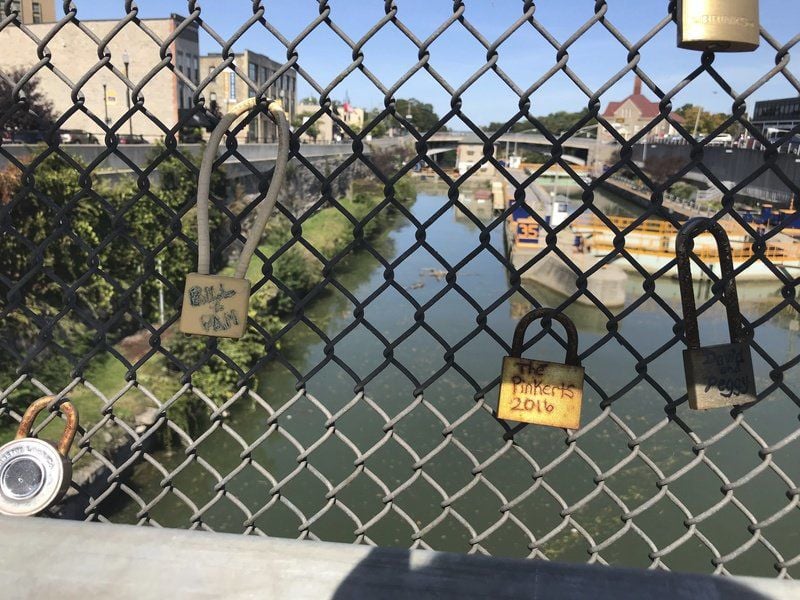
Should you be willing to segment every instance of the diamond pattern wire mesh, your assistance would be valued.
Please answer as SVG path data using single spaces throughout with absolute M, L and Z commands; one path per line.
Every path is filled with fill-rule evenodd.
M 81 390 L 94 396 L 94 414 L 86 414 L 73 457 L 76 469 L 98 460 L 107 468 L 97 494 L 74 482 L 72 493 L 86 500 L 84 519 L 115 522 L 119 503 L 133 506 L 131 522 L 261 534 L 575 560 L 732 573 L 754 571 L 736 561 L 744 555 L 764 555 L 779 577 L 791 578 L 800 559 L 797 537 L 781 537 L 781 530 L 797 530 L 796 417 L 800 399 L 785 379 L 800 357 L 779 363 L 773 348 L 754 339 L 751 350 L 769 376 L 757 406 L 718 412 L 701 420 L 687 412 L 685 389 L 673 394 L 655 374 L 660 359 L 683 348 L 680 310 L 656 288 L 671 264 L 652 275 L 625 249 L 626 236 L 648 218 L 659 215 L 664 190 L 695 168 L 723 193 L 722 207 L 713 218 L 728 216 L 755 239 L 753 257 L 736 271 L 763 262 L 782 286 L 782 299 L 748 321 L 755 332 L 786 313 L 797 316 L 796 280 L 765 256 L 766 242 L 781 232 L 780 226 L 761 233 L 733 209 L 733 196 L 769 169 L 796 195 L 800 189 L 776 164 L 776 146 L 744 117 L 746 101 L 772 78 L 781 77 L 800 93 L 800 84 L 789 68 L 790 53 L 800 35 L 783 45 L 762 28 L 762 46 L 774 50 L 774 62 L 742 92 L 734 91 L 715 68 L 713 53 L 698 54 L 698 66 L 674 89 L 663 91 L 638 64 L 649 41 L 663 31 L 674 34 L 674 3 L 641 39 L 629 41 L 606 15 L 609 2 L 596 0 L 593 15 L 563 42 L 556 39 L 537 18 L 535 2 L 520 2 L 518 17 L 499 38 L 487 38 L 459 0 L 453 3 L 451 15 L 422 40 L 404 22 L 401 2 L 386 0 L 383 15 L 356 41 L 335 23 L 330 2 L 319 0 L 319 16 L 292 37 L 273 25 L 264 2 L 253 0 L 251 17 L 227 40 L 203 16 L 202 3 L 190 1 L 183 21 L 170 39 L 159 39 L 139 17 L 135 2 L 126 1 L 126 16 L 101 40 L 80 20 L 78 3 L 64 2 L 63 15 L 43 38 L 21 23 L 7 0 L 0 29 L 17 28 L 37 45 L 37 59 L 20 82 L 0 73 L 18 99 L 11 112 L 28 110 L 22 89 L 27 80 L 48 69 L 72 90 L 73 112 L 83 112 L 107 132 L 103 155 L 88 165 L 79 164 L 52 139 L 30 163 L 21 162 L 0 145 L 0 154 L 19 171 L 23 192 L 4 201 L 0 215 L 2 232 L 30 250 L 30 270 L 21 277 L 0 273 L 2 319 L 27 319 L 37 332 L 27 354 L 17 356 L 17 379 L 0 382 L 0 415 L 7 424 L 22 417 L 11 401 L 24 385 L 63 397 Z M 251 321 L 250 332 L 263 338 L 264 355 L 253 364 L 240 364 L 213 340 L 196 364 L 186 364 L 171 350 L 169 332 L 178 320 L 181 280 L 159 274 L 157 254 L 174 243 L 194 249 L 192 238 L 179 226 L 193 199 L 175 209 L 146 183 L 168 158 L 176 158 L 197 173 L 177 141 L 177 132 L 193 115 L 207 112 L 203 90 L 222 69 L 232 69 L 261 97 L 282 74 L 292 70 L 320 95 L 320 111 L 294 133 L 292 163 L 314 175 L 321 189 L 317 201 L 299 215 L 280 205 L 293 236 L 275 252 L 277 257 L 300 245 L 315 257 L 325 279 L 302 299 L 267 270 L 256 290 L 271 282 L 295 301 L 294 313 L 275 333 Z M 547 251 L 556 254 L 578 274 L 581 270 L 556 243 L 556 235 L 582 216 L 593 215 L 615 233 L 614 249 L 581 277 L 574 294 L 555 303 L 563 310 L 588 297 L 602 318 L 602 332 L 579 352 L 584 365 L 603 353 L 617 353 L 628 368 L 622 387 L 605 386 L 603 376 L 587 368 L 586 390 L 597 405 L 577 432 L 554 432 L 495 421 L 493 414 L 499 377 L 483 383 L 459 357 L 460 350 L 477 343 L 495 347 L 491 356 L 507 353 L 510 334 L 492 326 L 497 311 L 515 297 L 537 307 L 543 303 L 495 243 L 506 217 L 522 202 L 525 188 L 553 165 L 558 165 L 583 189 L 581 210 L 553 230 L 538 213 L 531 215 L 547 233 Z M 732 115 L 714 134 L 737 122 L 765 146 L 763 166 L 729 188 L 703 163 L 703 143 L 671 116 L 672 98 L 699 77 L 710 76 L 733 101 Z M 76 251 L 93 258 L 121 237 L 141 254 L 142 275 L 126 290 L 97 259 L 71 281 L 56 278 L 43 259 L 50 246 L 67 238 Z M 601 96 L 632 72 L 660 99 L 660 115 L 628 141 L 602 115 Z M 692 147 L 691 159 L 659 185 L 631 160 L 632 146 L 666 119 Z M 597 179 L 586 183 L 563 157 L 566 141 L 594 118 L 620 145 L 619 161 Z M 570 67 L 569 50 L 590 28 L 603 28 L 628 55 L 616 74 L 595 90 Z M 561 74 L 585 95 L 590 112 L 564 133 L 551 132 L 531 114 L 531 95 Z M 520 181 L 493 155 L 493 144 L 520 119 L 530 121 L 551 143 L 547 163 Z M 651 190 L 651 205 L 622 232 L 592 200 L 601 183 L 626 167 Z M 490 71 L 519 99 L 519 112 L 496 132 L 486 134 L 462 108 L 462 95 Z M 521 87 L 499 65 L 504 42 L 518 30 L 534 30 L 555 52 L 554 63 L 528 88 Z M 363 75 L 385 96 L 385 109 L 356 133 L 331 110 L 331 92 L 354 71 Z M 395 107 L 399 89 L 418 73 L 426 73 L 450 97 L 450 109 L 431 130 L 421 131 Z M 462 177 L 443 170 L 426 153 L 430 137 L 458 120 L 484 143 L 484 156 Z M 512 206 L 485 224 L 460 200 L 459 189 L 487 162 L 516 190 Z M 194 23 L 220 46 L 219 65 L 196 85 L 176 68 L 169 47 L 172 39 Z M 643 283 L 637 299 L 617 313 L 604 306 L 585 285 L 591 275 L 618 258 L 637 268 Z M 286 49 L 281 69 L 258 86 L 235 64 L 232 47 L 250 29 L 273 37 Z M 160 48 L 161 61 L 141 80 L 127 79 L 106 47 L 123 27 L 140 27 Z M 448 189 L 446 201 L 423 222 L 395 197 L 394 186 L 420 162 L 430 167 Z M 194 91 L 194 108 L 178 123 L 160 123 L 140 94 L 145 83 L 166 70 Z M 418 61 L 395 82 L 383 81 L 369 69 L 365 47 L 381 30 L 399 34 L 418 49 Z M 100 69 L 110 69 L 131 92 L 132 109 L 111 126 L 87 108 L 80 88 Z M 461 83 L 446 80 L 429 48 L 446 32 L 458 29 L 485 49 L 485 58 Z M 367 169 L 386 188 L 384 200 L 361 221 L 350 214 L 333 192 L 338 176 L 355 164 Z M 71 80 L 51 64 L 50 39 L 63 28 L 78 28 L 97 45 L 97 61 L 81 80 Z M 325 113 L 338 123 L 353 151 L 326 173 L 307 157 L 298 137 Z M 352 62 L 330 81 L 317 81 L 303 66 L 302 42 L 321 29 L 333 33 L 352 51 Z M 414 141 L 414 149 L 398 170 L 385 173 L 373 159 L 364 139 L 374 127 L 392 117 Z M 323 205 L 342 212 L 354 226 L 351 244 L 330 256 L 303 238 L 303 224 Z M 165 144 L 145 168 L 132 164 L 118 148 L 118 136 L 134 113 L 159 124 Z M 34 184 L 37 167 L 49 155 L 58 155 L 78 173 L 80 188 L 68 205 L 58 206 Z M 478 230 L 465 256 L 453 262 L 425 236 L 455 206 Z M 93 169 L 110 155 L 125 161 L 138 186 L 134 197 L 115 208 L 93 186 Z M 363 232 L 369 221 L 390 208 L 417 230 L 412 246 L 390 256 Z M 421 301 L 394 274 L 417 251 L 426 252 L 444 274 L 440 289 Z M 231 137 L 220 161 L 235 160 L 260 178 L 261 192 L 238 214 L 218 200 L 216 207 L 232 225 L 221 249 L 241 243 L 247 217 L 263 195 L 269 175 L 246 159 Z M 672 324 L 672 334 L 645 352 L 630 341 L 623 328 L 649 302 Z M 164 210 L 163 239 L 150 248 L 130 235 L 123 222 L 135 203 L 148 201 Z M 368 294 L 355 295 L 344 282 L 341 263 L 357 250 L 367 253 L 383 271 L 383 279 Z M 52 236 L 28 241 L 17 231 L 13 214 L 30 193 L 52 217 Z M 98 204 L 114 224 L 105 239 L 86 239 L 69 224 L 72 211 L 89 200 Z M 327 292 L 343 298 L 349 323 L 332 336 L 308 314 L 309 303 Z M 403 343 L 423 333 L 439 344 L 441 360 L 423 378 L 403 361 Z M 474 296 L 460 275 L 482 256 L 507 273 L 509 284 Z M 218 368 L 233 369 L 238 380 L 222 402 L 192 384 L 192 374 L 212 359 Z M 392 337 L 370 322 L 371 311 L 387 294 L 402 298 L 410 325 Z M 31 365 L 45 350 L 70 361 L 75 378 L 64 389 L 48 389 Z M 89 280 L 105 280 L 118 296 L 118 311 L 103 319 L 86 310 L 78 297 Z M 437 331 L 428 317 L 448 293 L 474 310 L 474 322 L 460 322 L 454 331 Z M 297 392 L 278 399 L 249 384 L 254 374 L 273 364 L 293 374 Z M 380 355 L 368 374 L 348 361 L 346 337 L 355 329 L 369 331 Z M 166 323 L 157 326 L 142 314 L 136 290 L 159 281 L 170 301 Z M 324 346 L 310 369 L 300 372 L 281 345 L 301 330 Z M 113 394 L 103 393 L 86 373 L 94 358 L 109 353 L 125 372 Z M 160 397 L 137 377 L 156 359 L 165 361 L 180 386 L 172 397 Z M 323 370 L 334 368 L 354 382 L 353 395 L 343 402 L 306 385 Z M 42 313 L 28 291 L 31 280 L 48 277 L 64 297 L 62 311 Z M 382 401 L 377 382 L 387 370 L 400 372 L 413 389 L 403 407 Z M 89 347 L 76 352 L 53 334 L 67 315 L 96 333 Z M 767 399 L 784 405 L 793 422 L 778 438 L 758 434 Z M 144 349 L 133 359 L 119 351 L 114 328 L 123 317 L 144 332 Z M 139 426 L 120 414 L 120 406 L 136 390 L 157 413 L 151 425 Z M 655 420 L 629 420 L 630 395 L 663 403 L 663 414 Z M 200 432 L 170 417 L 174 407 L 192 400 L 208 420 Z M 246 405 L 261 432 L 255 437 L 240 433 L 228 415 Z M 713 500 L 698 502 L 691 491 L 702 471 L 720 490 Z M 123 436 L 128 453 L 110 457 L 97 445 L 105 435 Z M 167 429 L 174 434 L 169 451 L 155 451 L 148 442 Z M 660 438 L 673 445 L 671 459 L 654 458 L 649 446 Z M 561 333 L 546 326 L 529 343 L 565 342 Z M 148 472 L 159 484 L 144 490 L 128 480 L 130 473 Z M 440 383 L 456 377 L 463 387 L 454 406 Z M 748 446 L 732 460 L 719 459 L 733 438 Z M 347 415 L 362 414 L 369 435 L 355 436 Z M 778 485 L 754 496 L 750 484 L 767 476 Z M 431 436 L 424 445 L 409 430 L 424 419 Z M 475 439 L 470 425 L 490 422 L 493 437 Z M 599 457 L 593 435 L 615 451 Z M 285 456 L 292 469 L 275 467 L 273 456 Z M 254 496 L 242 482 L 247 478 L 262 490 Z M 712 294 L 699 313 L 710 311 L 718 299 Z M 174 506 L 175 521 L 157 516 Z M 580 549 L 576 555 L 558 551 L 566 546 Z M 56 411 L 37 430 L 59 419 Z M 634 471 L 647 486 L 631 483 Z

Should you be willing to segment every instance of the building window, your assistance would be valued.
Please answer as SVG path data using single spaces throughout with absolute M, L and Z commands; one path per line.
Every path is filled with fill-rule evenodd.
M 194 79 L 195 83 L 199 83 L 199 59 L 198 55 L 193 57 L 194 65 Z
M 41 2 L 32 2 L 32 15 L 33 23 L 41 23 L 42 21 Z
M 236 101 L 236 77 L 235 72 L 231 71 L 229 74 L 229 99 Z

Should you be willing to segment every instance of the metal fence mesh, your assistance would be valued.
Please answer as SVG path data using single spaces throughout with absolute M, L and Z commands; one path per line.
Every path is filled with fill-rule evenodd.
M 176 68 L 168 39 L 159 39 L 138 16 L 136 4 L 129 0 L 117 27 L 101 40 L 81 21 L 79 3 L 64 2 L 63 15 L 44 38 L 19 21 L 12 2 L 5 1 L 0 30 L 16 28 L 37 44 L 37 55 L 21 81 L 0 73 L 17 100 L 9 112 L 29 110 L 23 89 L 26 81 L 49 69 L 72 91 L 73 111 L 85 113 L 106 132 L 104 153 L 89 165 L 76 161 L 53 139 L 24 162 L 0 144 L 0 154 L 18 172 L 22 188 L 0 206 L 1 234 L 29 251 L 27 273 L 0 273 L 2 319 L 26 320 L 34 332 L 25 352 L 14 354 L 16 379 L 0 382 L 0 417 L 6 425 L 22 417 L 14 399 L 25 386 L 64 397 L 79 392 L 94 396 L 93 414 L 82 413 L 83 424 L 72 458 L 76 471 L 99 460 L 107 469 L 95 491 L 74 482 L 71 493 L 85 499 L 84 519 L 117 522 L 120 503 L 129 506 L 127 522 L 485 553 L 496 553 L 664 568 L 769 574 L 762 568 L 737 567 L 740 557 L 758 555 L 782 578 L 794 575 L 798 561 L 796 458 L 800 399 L 790 384 L 800 355 L 783 362 L 757 332 L 772 322 L 797 319 L 796 279 L 765 256 L 768 241 L 782 232 L 780 226 L 760 232 L 733 208 L 733 197 L 766 171 L 773 171 L 794 195 L 800 188 L 776 163 L 777 147 L 744 117 L 749 97 L 773 78 L 784 78 L 800 94 L 800 84 L 788 64 L 800 34 L 783 44 L 761 28 L 762 48 L 774 50 L 774 59 L 745 91 L 733 90 L 715 68 L 713 53 L 697 54 L 697 66 L 674 89 L 662 90 L 639 64 L 650 40 L 664 31 L 674 36 L 674 3 L 641 39 L 629 40 L 606 16 L 609 2 L 596 0 L 593 15 L 565 40 L 556 39 L 538 19 L 534 1 L 520 2 L 516 19 L 497 39 L 486 38 L 462 1 L 453 2 L 451 15 L 422 40 L 404 23 L 402 2 L 386 0 L 383 16 L 355 40 L 336 24 L 335 2 L 319 1 L 319 16 L 293 36 L 273 25 L 268 4 L 253 0 L 251 17 L 227 40 L 203 18 L 202 3 L 189 1 L 180 29 L 196 24 L 219 45 L 221 55 L 215 73 L 202 73 L 198 86 Z M 195 253 L 193 238 L 181 225 L 195 198 L 173 205 L 148 184 L 167 160 L 176 159 L 193 175 L 198 171 L 176 138 L 183 124 L 209 109 L 203 90 L 222 69 L 232 69 L 261 97 L 283 73 L 293 70 L 320 95 L 320 111 L 294 133 L 291 160 L 318 180 L 318 200 L 298 214 L 280 205 L 292 236 L 270 256 L 259 256 L 268 266 L 295 247 L 302 247 L 316 259 L 324 279 L 302 298 L 265 268 L 256 290 L 271 283 L 293 300 L 292 315 L 273 332 L 252 319 L 249 335 L 262 337 L 263 356 L 245 363 L 213 339 L 194 363 L 183 362 L 171 346 L 179 313 L 182 279 L 159 271 L 159 254 L 176 245 Z M 754 239 L 754 255 L 737 273 L 758 261 L 771 268 L 782 299 L 745 317 L 755 334 L 751 346 L 761 384 L 758 405 L 700 416 L 689 414 L 685 391 L 669 391 L 664 380 L 683 380 L 681 372 L 660 373 L 659 360 L 683 348 L 681 309 L 656 286 L 674 263 L 652 275 L 626 249 L 626 236 L 651 216 L 665 217 L 678 231 L 679 221 L 661 209 L 664 190 L 695 168 L 724 194 L 715 220 L 728 216 Z M 508 353 L 511 332 L 492 323 L 511 299 L 539 307 L 545 300 L 526 285 L 497 242 L 507 216 L 523 201 L 525 188 L 553 165 L 559 165 L 582 190 L 582 206 L 572 218 L 552 229 L 538 213 L 531 215 L 548 235 L 562 231 L 581 216 L 593 215 L 615 233 L 614 249 L 580 278 L 574 294 L 550 304 L 566 310 L 582 296 L 595 304 L 601 332 L 580 344 L 589 408 L 580 431 L 551 433 L 494 419 L 500 356 Z M 715 134 L 736 121 L 765 146 L 763 165 L 730 187 L 703 164 L 704 142 L 693 139 L 690 127 L 671 118 L 671 100 L 699 77 L 711 77 L 732 102 L 731 117 Z M 178 123 L 161 123 L 163 144 L 144 169 L 128 160 L 117 144 L 132 114 L 156 120 L 140 90 L 160 71 L 169 71 L 194 92 L 194 108 Z M 624 139 L 603 116 L 601 96 L 631 72 L 660 100 L 661 114 L 631 139 Z M 665 118 L 692 147 L 691 159 L 659 184 L 631 159 L 634 145 Z M 587 183 L 563 157 L 565 142 L 594 118 L 619 143 L 619 160 L 597 178 Z M 604 28 L 627 55 L 616 74 L 595 90 L 570 67 L 570 49 L 591 28 Z M 531 96 L 555 77 L 565 77 L 585 95 L 589 113 L 565 132 L 549 131 L 531 112 Z M 462 108 L 462 97 L 479 78 L 491 71 L 519 101 L 519 111 L 498 131 L 487 133 Z M 593 199 L 602 182 L 626 168 L 649 188 L 651 206 L 621 232 Z M 493 144 L 519 120 L 528 120 L 551 144 L 546 163 L 520 180 L 494 154 Z M 385 96 L 385 108 L 357 134 L 331 108 L 331 92 L 354 71 L 366 77 Z M 504 41 L 519 30 L 531 30 L 553 48 L 553 64 L 526 88 L 500 67 Z M 484 143 L 484 156 L 461 177 L 445 170 L 427 155 L 429 139 L 444 127 L 460 121 Z M 515 189 L 515 203 L 487 223 L 475 217 L 460 198 L 459 190 L 487 162 Z M 424 132 L 395 107 L 399 89 L 418 73 L 426 73 L 450 99 L 450 111 Z M 159 46 L 162 59 L 145 78 L 129 81 L 106 46 L 123 27 L 139 27 Z M 257 30 L 286 47 L 281 69 L 257 85 L 233 61 L 232 45 L 248 30 Z M 607 308 L 587 289 L 588 278 L 614 260 L 629 261 L 643 277 L 637 298 L 620 311 Z M 110 125 L 87 108 L 80 88 L 101 69 L 110 69 L 131 92 L 132 107 L 123 119 Z M 419 162 L 431 168 L 446 188 L 446 200 L 422 221 L 395 197 L 394 185 Z M 82 80 L 71 80 L 51 64 L 50 40 L 62 28 L 78 28 L 97 45 L 97 61 Z M 457 29 L 485 48 L 485 57 L 463 81 L 447 81 L 430 50 L 443 33 Z M 418 49 L 417 62 L 396 81 L 383 81 L 370 70 L 367 45 L 382 31 L 399 34 Z M 304 67 L 301 43 L 324 29 L 352 49 L 352 62 L 331 81 L 317 81 Z M 244 240 L 247 221 L 270 179 L 230 140 L 218 163 L 234 160 L 258 177 L 260 190 L 237 212 L 217 198 L 215 208 L 232 227 L 217 246 L 218 258 Z M 325 171 L 307 157 L 299 136 L 324 113 L 338 123 L 352 149 Z M 385 199 L 362 219 L 352 216 L 335 191 L 338 177 L 355 164 L 382 184 Z M 354 227 L 349 245 L 333 253 L 317 250 L 303 235 L 303 225 L 322 206 L 342 212 Z M 392 118 L 414 143 L 398 168 L 386 173 L 372 158 L 365 138 L 375 126 Z M 476 228 L 467 252 L 457 258 L 425 239 L 438 219 L 456 209 Z M 78 187 L 66 205 L 53 202 L 37 179 L 37 168 L 53 154 L 78 173 Z M 108 156 L 123 160 L 137 184 L 132 196 L 114 205 L 99 190 L 95 169 Z M 369 222 L 390 209 L 416 231 L 412 245 L 392 253 L 364 232 Z M 417 252 L 423 252 L 442 274 L 435 292 L 420 297 L 394 275 Z M 97 258 L 122 240 L 140 255 L 141 275 L 128 287 Z M 367 292 L 353 293 L 343 276 L 349 257 L 359 251 L 382 270 L 382 280 Z M 156 241 L 136 239 L 125 224 L 138 202 L 158 205 L 164 215 Z M 649 305 L 647 319 L 668 321 L 671 334 L 644 347 L 631 341 L 625 328 Z M 225 399 L 212 398 L 191 381 L 208 362 L 236 374 Z M 44 354 L 69 360 L 75 378 L 62 389 L 50 389 L 37 373 L 36 358 Z M 476 291 L 462 275 L 480 257 L 508 274 L 508 286 Z M 15 215 L 32 196 L 50 224 L 49 234 L 33 240 L 22 236 Z M 104 238 L 88 238 L 70 224 L 73 213 L 89 203 L 111 224 Z M 313 300 L 335 294 L 347 319 L 333 333 L 307 312 Z M 469 307 L 473 316 L 445 333 L 430 322 L 446 295 Z M 139 374 L 156 360 L 164 361 L 179 391 L 164 398 L 142 383 Z M 438 345 L 438 362 L 422 370 L 408 364 L 406 342 L 421 334 Z M 266 368 L 290 373 L 297 390 L 284 396 L 250 385 L 254 374 Z M 82 287 L 104 281 L 116 296 L 115 308 L 101 317 L 86 308 Z M 100 355 L 111 355 L 121 368 L 114 393 L 103 392 L 88 372 Z M 484 382 L 458 354 L 475 343 L 485 345 L 498 374 Z M 85 256 L 84 268 L 67 281 L 58 277 L 46 257 L 57 248 Z M 367 370 L 350 363 L 349 333 L 367 331 L 376 354 Z M 307 370 L 281 348 L 294 334 L 314 338 L 319 349 Z M 391 295 L 405 306 L 391 335 L 371 322 L 382 298 Z M 612 386 L 591 368 L 593 356 L 618 354 L 625 384 Z M 167 299 L 167 321 L 159 326 L 142 309 L 140 287 L 149 296 L 161 284 Z M 152 422 L 140 426 L 119 412 L 134 391 L 156 410 Z M 72 348 L 57 332 L 67 317 L 94 333 L 88 347 Z M 384 401 L 381 377 L 391 370 L 409 382 L 404 404 Z M 353 394 L 342 400 L 341 390 L 309 389 L 309 383 L 327 368 L 351 384 Z M 144 344 L 134 358 L 119 351 L 119 322 L 133 323 Z M 192 401 L 205 418 L 199 431 L 171 417 L 176 406 Z M 63 299 L 59 310 L 42 310 L 33 290 L 41 279 Z M 242 434 L 228 416 L 243 409 L 258 423 L 258 435 Z M 779 404 L 783 421 L 780 435 L 761 436 L 759 428 Z M 546 326 L 528 344 L 565 343 L 561 332 Z M 100 442 L 104 436 L 124 437 L 127 452 L 109 456 Z M 713 501 L 698 501 L 691 489 L 701 481 L 719 490 Z M 627 419 L 638 403 L 659 406 L 657 417 Z M 547 235 L 548 249 L 579 274 L 581 268 Z M 167 429 L 173 433 L 169 450 L 155 450 L 149 443 Z M 155 488 L 140 489 L 127 478 L 149 472 Z M 700 308 L 701 315 L 719 308 L 716 286 Z M 649 450 L 655 440 L 667 441 L 669 452 Z M 476 437 L 474 422 L 492 425 Z M 37 431 L 59 420 L 55 411 Z M 423 444 L 413 429 L 431 433 Z M 410 493 L 424 509 L 409 505 Z

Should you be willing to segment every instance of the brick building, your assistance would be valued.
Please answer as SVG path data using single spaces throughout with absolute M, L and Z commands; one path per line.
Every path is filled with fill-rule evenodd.
M 111 38 L 107 47 L 115 67 L 123 73 L 127 70 L 131 81 L 136 85 L 161 61 L 159 46 L 140 28 L 131 22 Z M 52 57 L 50 62 L 74 84 L 98 64 L 97 44 L 77 27 L 69 24 L 57 32 L 47 45 Z M 168 128 L 174 127 L 182 111 L 191 108 L 191 91 L 169 68 L 163 68 L 142 87 L 145 109 Z M 125 114 L 128 108 L 128 88 L 119 77 L 107 68 L 101 68 L 79 89 L 85 100 L 85 106 L 98 120 L 113 124 Z M 0 31 L 0 69 L 5 71 L 34 65 L 37 54 L 35 42 L 18 29 L 10 26 Z M 168 46 L 175 68 L 196 84 L 199 80 L 199 59 L 198 26 L 192 23 Z M 43 68 L 37 74 L 41 91 L 52 103 L 57 117 L 73 108 L 72 86 L 63 81 L 49 69 Z M 118 129 L 118 133 L 141 135 L 148 141 L 164 140 L 164 131 L 154 120 L 139 111 Z M 65 129 L 77 129 L 87 131 L 102 139 L 104 132 L 96 121 L 82 111 L 75 111 L 61 127 Z M 180 15 L 172 14 L 167 18 L 141 20 L 161 39 L 167 39 L 184 19 Z M 115 20 L 81 21 L 88 28 L 101 40 L 119 23 Z M 52 24 L 28 24 L 32 33 L 41 39 L 50 33 Z
M 627 139 L 631 138 L 660 114 L 658 102 L 651 101 L 641 93 L 642 83 L 638 76 L 634 82 L 633 93 L 620 101 L 610 102 L 602 114 L 617 131 L 621 135 Z M 676 134 L 676 131 L 668 121 L 662 119 L 648 134 L 648 139 L 660 139 Z M 611 134 L 601 127 L 600 132 L 600 140 L 606 142 L 612 139 Z M 670 116 L 679 123 L 683 123 L 683 118 L 673 111 Z
M 312 140 L 318 143 L 330 143 L 336 141 L 349 140 L 349 137 L 345 136 L 339 124 L 334 122 L 330 115 L 322 114 L 315 119 L 312 131 L 317 135 L 311 136 L 306 133 L 303 137 L 304 142 Z M 363 129 L 365 113 L 364 109 L 352 106 L 348 98 L 340 105 L 335 105 L 332 110 L 340 120 L 357 133 Z M 320 105 L 308 101 L 297 106 L 297 114 L 301 117 L 303 124 L 320 110 Z
M 209 103 L 214 102 L 223 114 L 234 105 L 256 94 L 233 69 L 227 69 L 220 73 L 204 88 L 203 95 Z M 246 73 L 248 78 L 260 86 L 275 74 L 282 65 L 266 56 L 250 50 L 245 50 L 235 56 L 235 65 L 240 72 Z M 294 69 L 280 75 L 267 91 L 269 97 L 281 100 L 290 122 L 294 118 L 296 98 L 296 74 Z M 249 126 L 242 131 L 238 137 L 240 142 L 276 142 L 276 126 L 263 112 L 250 122 Z M 204 78 L 208 77 L 222 61 L 221 53 L 204 55 L 200 59 L 200 68 Z

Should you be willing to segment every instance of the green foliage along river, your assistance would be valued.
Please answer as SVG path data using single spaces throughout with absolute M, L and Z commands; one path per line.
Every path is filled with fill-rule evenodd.
M 671 569 L 713 572 L 711 543 L 723 556 L 754 538 L 747 526 L 766 519 L 789 504 L 787 486 L 773 466 L 795 480 L 800 476 L 796 440 L 775 451 L 765 467 L 727 493 L 720 489 L 764 464 L 758 453 L 762 444 L 774 444 L 797 429 L 797 407 L 778 390 L 747 412 L 746 427 L 732 423 L 729 411 L 692 412 L 684 402 L 671 417 L 665 409 L 668 398 L 679 399 L 685 392 L 680 342 L 650 357 L 673 338 L 674 320 L 655 299 L 643 300 L 642 282 L 629 277 L 626 305 L 615 336 L 604 313 L 581 305 L 567 310 L 579 329 L 581 351 L 594 349 L 584 361 L 587 376 L 580 438 L 568 445 L 565 430 L 528 426 L 508 442 L 490 412 L 497 402 L 496 384 L 481 400 L 480 390 L 496 382 L 505 350 L 498 340 L 510 341 L 515 323 L 531 306 L 518 294 L 508 297 L 507 271 L 492 252 L 477 252 L 479 228 L 456 210 L 444 209 L 446 189 L 419 193 L 411 211 L 416 222 L 426 225 L 423 237 L 414 222 L 398 215 L 390 231 L 372 242 L 380 256 L 364 250 L 337 265 L 332 275 L 338 284 L 304 310 L 304 322 L 294 327 L 260 376 L 258 394 L 239 397 L 224 418 L 187 453 L 181 447 L 152 454 L 161 466 L 140 462 L 128 484 L 144 504 L 130 500 L 103 512 L 114 522 L 150 520 L 162 525 L 407 547 L 413 545 L 460 552 L 475 551 L 510 556 L 544 555 L 551 559 L 573 561 L 599 560 L 618 565 L 648 567 L 661 549 L 669 548 L 662 562 Z M 779 364 L 797 355 L 797 315 L 784 311 L 756 329 L 756 342 Z M 795 556 L 800 538 L 796 509 L 760 530 L 784 557 Z M 773 575 L 775 558 L 758 539 L 726 567 L 739 574 Z M 781 300 L 772 287 L 739 286 L 744 315 L 753 320 Z M 700 328 L 706 343 L 722 341 L 727 333 L 721 308 L 705 314 Z M 525 354 L 546 360 L 561 360 L 564 351 L 547 335 Z M 655 290 L 668 306 L 679 312 L 677 282 L 659 279 Z M 450 284 L 443 274 L 448 269 L 427 250 L 433 247 L 451 266 L 471 256 Z M 753 357 L 759 390 L 769 385 L 767 364 L 755 351 Z M 562 299 L 526 283 L 526 290 L 543 305 L 558 305 Z M 596 203 L 609 213 L 630 210 L 604 197 Z M 504 253 L 500 227 L 490 240 L 497 253 Z M 702 449 L 700 442 L 727 428 L 732 431 Z M 797 366 L 783 378 L 790 387 L 798 384 Z M 298 377 L 308 382 L 298 391 Z

